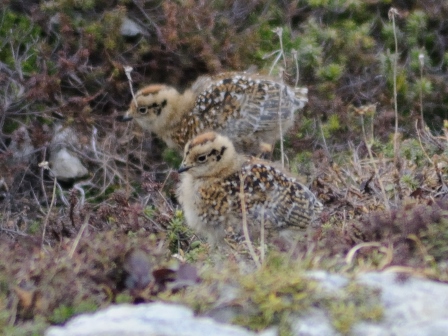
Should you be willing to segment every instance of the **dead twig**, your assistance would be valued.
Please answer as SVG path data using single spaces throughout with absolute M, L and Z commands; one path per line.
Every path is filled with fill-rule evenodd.
M 245 241 L 248 248 L 249 252 L 257 267 L 260 268 L 261 264 L 258 257 L 255 252 L 252 242 L 251 242 L 248 228 L 246 206 L 244 188 L 244 178 L 240 172 L 239 176 L 240 180 L 240 198 L 241 202 L 242 218 L 243 234 L 244 232 Z

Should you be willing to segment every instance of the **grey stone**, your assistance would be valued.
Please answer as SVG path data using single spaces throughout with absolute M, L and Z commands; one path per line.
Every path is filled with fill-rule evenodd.
M 79 158 L 69 151 L 64 147 L 55 152 L 52 152 L 50 156 L 51 170 L 52 175 L 56 177 L 57 179 L 65 181 L 82 177 L 88 174 L 88 170 L 81 162 Z
M 381 290 L 381 300 L 384 306 L 385 311 L 383 324 L 401 332 L 405 329 L 416 331 L 421 323 L 442 319 L 448 320 L 448 285 L 429 280 L 410 277 L 399 282 L 395 273 L 368 273 L 358 276 L 359 283 L 378 288 Z M 448 328 L 446 334 L 448 336 Z
M 126 335 L 139 336 L 209 336 L 213 335 L 220 336 L 253 336 L 258 335 L 269 336 L 273 336 L 277 334 L 275 330 L 271 329 L 261 334 L 254 333 L 240 327 L 222 324 L 216 322 L 209 318 L 199 317 L 195 317 L 190 309 L 182 306 L 172 304 L 160 303 L 150 303 L 152 304 L 132 305 L 125 304 L 110 307 L 102 311 L 87 315 L 83 315 L 76 317 L 70 321 L 64 326 L 60 327 L 50 327 L 46 332 L 45 336 L 122 336 Z
M 355 336 L 435 336 L 448 335 L 448 285 L 411 276 L 400 281 L 396 273 L 378 272 L 372 272 L 358 275 L 355 280 L 360 284 L 379 289 L 379 298 L 384 310 L 384 318 L 377 323 L 361 321 L 353 326 L 351 334 Z M 317 310 L 296 319 L 293 323 L 293 334 L 298 336 L 309 335 L 340 335 L 332 328 L 330 318 L 322 311 Z M 318 281 L 321 287 L 330 292 L 335 294 L 349 283 L 348 279 L 336 274 L 331 274 L 324 271 L 313 271 L 306 274 L 311 278 Z
M 397 329 L 394 335 L 399 336 L 403 335 L 404 336 L 444 336 L 448 335 L 448 320 L 444 319 L 442 320 L 430 321 L 421 323 L 417 323 L 413 326 L 400 329 Z
M 354 325 L 350 334 L 354 336 L 443 336 L 448 335 L 448 285 L 415 277 L 409 277 L 404 280 L 398 280 L 396 273 L 372 272 L 359 275 L 354 279 L 360 284 L 379 289 L 379 300 L 383 304 L 384 318 L 377 323 L 362 321 Z M 154 303 L 137 306 L 125 305 L 114 306 L 94 314 L 76 317 L 63 327 L 50 327 L 45 336 L 104 335 L 146 335 L 169 336 L 173 335 L 186 336 L 232 335 L 236 336 L 257 335 L 257 334 L 236 326 L 219 323 L 208 317 L 194 317 L 192 311 L 185 307 L 161 303 Z M 337 336 L 341 335 L 333 328 L 329 314 L 322 308 L 317 307 L 300 315 L 295 315 L 290 318 L 293 336 Z M 342 276 L 321 271 L 312 271 L 306 275 L 318 281 L 324 290 L 337 295 L 349 283 L 349 279 Z M 211 316 L 227 322 L 241 311 L 223 309 L 226 305 L 218 304 L 214 311 L 210 312 Z M 259 335 L 270 336 L 277 335 L 277 329 L 270 329 Z
M 341 333 L 336 332 L 332 326 L 330 320 L 323 310 L 315 309 L 303 316 L 299 317 L 295 317 L 294 320 L 291 320 L 292 324 L 292 335 L 309 336 L 339 336 Z
M 320 286 L 324 289 L 328 291 L 333 291 L 341 289 L 346 286 L 350 282 L 347 278 L 341 275 L 327 272 L 322 270 L 316 270 L 312 271 L 306 272 L 306 276 L 319 282 Z
M 383 326 L 377 324 L 364 322 L 360 322 L 353 327 L 351 333 L 352 336 L 394 336 L 396 335 Z
M 121 34 L 124 36 L 132 37 L 143 34 L 144 32 L 142 28 L 136 23 L 132 20 L 126 17 L 123 20 L 120 30 Z
M 51 174 L 60 180 L 65 181 L 82 177 L 88 174 L 87 168 L 83 165 L 81 161 L 73 151 L 69 150 L 69 148 L 76 149 L 80 149 L 78 137 L 73 129 L 68 127 L 64 127 L 61 125 L 55 125 L 52 139 L 50 145 L 50 156 L 49 160 L 51 167 Z

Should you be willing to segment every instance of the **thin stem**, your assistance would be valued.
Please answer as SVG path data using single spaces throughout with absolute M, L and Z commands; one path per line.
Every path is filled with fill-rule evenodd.
M 41 186 L 44 197 L 46 204 L 47 208 L 48 206 L 48 197 L 45 189 L 44 180 L 44 172 L 45 168 L 43 166 L 40 171 L 40 178 Z M 40 162 L 44 162 L 46 157 L 46 147 L 44 147 L 43 150 L 42 161 Z
M 375 174 L 377 176 L 384 202 L 385 205 L 387 210 L 390 210 L 389 202 L 387 196 L 382 180 L 379 174 L 379 171 L 373 158 L 373 155 L 371 149 L 371 144 L 368 142 L 365 130 L 364 123 L 364 117 L 361 113 L 361 123 L 364 140 L 365 143 L 368 151 L 369 156 L 374 168 Z
M 44 244 L 46 228 L 51 212 L 53 206 L 55 201 L 56 195 L 57 178 L 55 176 L 54 179 L 53 190 L 51 202 L 46 216 L 45 219 L 43 228 L 42 232 L 41 247 L 42 248 Z
M 423 108 L 423 90 L 422 86 L 423 82 L 423 75 L 424 59 L 424 55 L 422 54 L 419 55 L 420 73 L 420 89 L 419 91 L 420 107 L 421 129 L 424 129 L 424 125 L 425 125 L 424 121 Z
M 298 53 L 297 50 L 292 50 L 292 53 L 296 68 L 295 89 L 296 88 L 297 88 L 300 76 L 299 69 Z
M 135 106 L 138 106 L 137 103 L 133 89 L 132 84 L 132 80 L 131 73 L 133 69 L 132 67 L 128 66 L 124 66 L 125 73 L 128 80 L 128 81 Z
M 262 207 L 261 212 L 261 218 L 260 237 L 260 247 L 261 263 L 264 263 L 265 257 L 265 230 L 264 223 L 265 225 L 264 218 L 265 211 L 264 207 Z
M 397 12 L 395 8 L 391 8 L 391 10 L 389 11 L 392 22 L 394 35 L 395 53 L 393 59 L 393 92 L 394 102 L 395 120 L 395 124 L 394 147 L 394 160 L 397 160 L 397 150 L 398 128 L 398 113 L 397 90 L 397 74 L 398 52 L 398 43 L 396 29 L 395 20 L 395 16 Z
M 283 88 L 284 90 L 283 84 L 280 85 L 279 104 L 279 108 L 278 112 L 279 120 L 279 128 L 280 140 L 281 160 L 282 168 L 284 168 L 284 143 L 283 138 L 282 119 L 282 98 Z
M 248 248 L 250 254 L 258 268 L 260 268 L 261 264 L 257 255 L 256 254 L 250 239 L 249 230 L 248 232 L 247 216 L 247 212 L 245 199 L 244 186 L 244 178 L 242 174 L 239 174 L 240 180 L 240 195 L 241 203 L 242 217 L 243 231 L 245 239 L 246 244 Z
M 90 218 L 90 214 L 91 213 L 87 214 L 86 218 L 75 239 L 69 253 L 69 257 L 70 259 L 72 258 L 77 247 L 84 231 L 88 224 Z

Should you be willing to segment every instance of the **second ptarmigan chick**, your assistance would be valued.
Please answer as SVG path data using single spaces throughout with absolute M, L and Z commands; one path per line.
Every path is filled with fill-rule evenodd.
M 185 146 L 184 157 L 180 168 L 181 180 L 177 193 L 178 199 L 182 206 L 187 224 L 199 234 L 205 235 L 210 243 L 220 246 L 227 234 L 236 234 L 242 236 L 242 198 L 245 203 L 247 223 L 253 240 L 259 238 L 260 224 L 264 222 L 265 234 L 266 239 L 274 238 L 282 229 L 307 228 L 311 222 L 322 210 L 322 205 L 311 191 L 296 179 L 270 162 L 257 159 L 238 154 L 229 138 L 213 132 L 207 132 L 194 138 Z M 243 186 L 244 193 L 239 192 Z
M 123 121 L 134 120 L 144 129 L 152 132 L 165 141 L 168 146 L 182 152 L 186 143 L 195 136 L 207 131 L 217 131 L 229 137 L 238 151 L 250 154 L 258 154 L 265 151 L 269 151 L 273 144 L 280 138 L 279 125 L 280 119 L 283 133 L 287 131 L 293 124 L 295 110 L 302 109 L 307 101 L 307 88 L 293 88 L 271 77 L 253 74 L 226 72 L 213 77 L 207 76 L 199 77 L 188 90 L 182 93 L 169 86 L 158 84 L 147 86 L 138 91 L 133 99 L 125 116 L 120 119 Z

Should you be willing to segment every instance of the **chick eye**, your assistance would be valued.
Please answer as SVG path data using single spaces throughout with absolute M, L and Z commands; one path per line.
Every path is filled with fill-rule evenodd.
M 203 156 L 199 156 L 197 159 L 198 162 L 205 162 L 206 160 L 206 155 L 201 155 Z
M 140 107 L 138 108 L 138 112 L 141 114 L 146 114 L 148 110 L 146 106 L 144 107 Z

